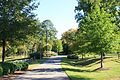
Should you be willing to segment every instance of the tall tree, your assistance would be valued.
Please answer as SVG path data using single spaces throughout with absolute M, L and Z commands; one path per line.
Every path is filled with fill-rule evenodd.
M 62 40 L 58 40 L 60 39 L 54 41 L 52 50 L 59 53 L 63 51 Z
M 16 40 L 21 40 L 26 37 L 27 34 L 34 33 L 34 30 L 37 28 L 32 26 L 34 26 L 35 17 L 34 19 L 35 15 L 32 13 L 33 9 L 34 11 L 36 7 L 37 9 L 37 4 L 36 6 L 35 2 L 32 2 L 35 0 L 16 0 L 18 1 L 14 0 L 0 0 L 0 26 L 1 24 L 0 29 L 0 40 L 2 44 L 3 49 L 2 52 L 2 62 L 4 62 L 5 56 L 5 52 L 6 42 L 10 42 Z
M 73 45 L 76 41 L 77 35 L 76 36 L 77 28 L 73 29 L 70 29 L 62 34 L 62 38 L 61 38 L 63 42 L 63 49 L 66 54 L 68 54 L 68 52 L 71 53 L 73 53 L 73 49 L 74 49 Z
M 47 46 L 49 40 L 50 42 L 50 40 L 52 41 L 57 38 L 55 37 L 57 32 L 56 28 L 52 26 L 54 25 L 53 24 L 50 20 L 46 20 L 44 21 L 43 21 L 41 25 L 42 25 L 43 29 L 43 33 L 45 34 L 46 44 L 46 52 L 47 50 Z
M 83 10 L 84 14 L 84 16 L 82 18 L 76 17 L 78 22 L 79 22 L 79 29 L 83 32 L 81 32 L 86 40 L 89 42 L 89 45 L 87 45 L 89 51 L 92 52 L 98 53 L 101 54 L 101 69 L 103 66 L 103 53 L 113 52 L 111 51 L 113 51 L 113 47 L 117 45 L 113 42 L 116 42 L 116 38 L 118 38 L 114 35 L 118 35 L 115 33 L 117 33 L 119 28 L 118 27 L 116 24 L 116 22 L 117 22 L 115 17 L 114 10 L 116 13 L 116 7 L 120 2 L 116 0 L 117 1 L 113 0 L 78 0 L 78 6 L 76 8 L 77 11 L 79 11 Z

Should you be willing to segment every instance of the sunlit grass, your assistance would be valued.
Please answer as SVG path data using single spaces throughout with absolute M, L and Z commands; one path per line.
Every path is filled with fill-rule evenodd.
M 116 60 L 118 59 L 114 57 L 112 58 L 108 58 L 104 59 L 104 69 L 106 70 L 95 70 L 100 67 L 100 60 L 96 60 L 92 62 L 89 63 L 89 60 L 88 62 L 85 60 L 73 60 L 65 58 L 62 60 L 62 66 L 68 75 L 72 80 L 120 80 L 120 61 L 118 60 Z M 84 65 L 84 66 L 80 63 L 82 62 Z
M 5 57 L 5 61 L 11 61 L 18 60 L 22 60 L 28 58 L 28 56 L 24 55 L 12 55 L 14 56 Z M 2 59 L 0 56 L 0 61 L 1 63 Z
M 35 67 L 40 65 L 40 64 L 44 62 L 49 58 L 46 57 L 44 57 L 41 59 L 30 60 L 28 70 L 34 69 Z M 29 59 L 29 57 L 25 55 L 13 55 L 15 56 L 10 56 L 5 58 L 5 61 L 9 61 L 7 62 L 11 61 L 20 60 Z M 2 61 L 1 57 L 0 59 L 0 63 Z
M 43 57 L 45 58 L 34 60 L 32 60 L 29 64 L 28 70 L 31 70 L 35 68 L 46 61 L 48 58 L 47 57 Z

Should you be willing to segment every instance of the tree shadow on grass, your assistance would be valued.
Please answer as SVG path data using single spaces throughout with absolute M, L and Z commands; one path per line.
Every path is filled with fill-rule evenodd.
M 88 66 L 89 67 L 96 64 L 100 63 L 100 58 L 84 58 L 86 59 L 75 60 L 71 61 L 70 65 L 77 66 Z M 111 58 L 113 57 L 104 57 L 104 59 Z M 93 63 L 94 63 L 94 64 L 93 65 Z M 92 65 L 91 66 L 91 64 L 92 64 Z
M 120 60 L 116 59 L 115 60 L 111 60 L 118 63 L 120 63 Z
M 95 63 L 101 59 L 97 58 L 95 59 L 93 59 L 81 60 L 73 64 L 76 66 L 76 65 L 85 66 L 89 65 L 93 63 Z
M 73 68 L 75 69 L 67 68 L 63 68 L 64 72 L 66 69 L 67 71 L 78 72 L 94 72 L 90 70 L 85 70 L 77 69 Z
M 70 79 L 73 80 L 93 80 L 93 78 L 89 78 L 81 76 L 76 76 L 78 77 L 74 76 L 70 76 Z

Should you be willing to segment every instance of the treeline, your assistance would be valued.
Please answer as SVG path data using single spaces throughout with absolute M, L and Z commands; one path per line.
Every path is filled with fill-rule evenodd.
M 83 59 L 84 55 L 92 53 L 93 54 L 97 54 L 101 56 L 101 69 L 103 66 L 103 59 L 105 55 L 105 54 L 110 53 L 115 54 L 113 53 L 118 53 L 119 55 L 120 49 L 120 1 L 118 0 L 76 0 L 78 1 L 78 5 L 75 8 L 76 15 L 75 17 L 79 25 L 78 29 L 71 29 L 64 33 L 63 32 L 62 38 L 64 46 L 66 46 L 64 50 L 68 50 L 64 52 L 68 53 L 77 54 L 81 54 Z
M 42 22 L 40 22 L 37 18 L 35 13 L 33 13 L 37 8 L 39 5 L 40 4 L 35 2 L 37 1 L 33 0 L 0 0 L 0 47 L 1 45 L 0 50 L 2 54 L 2 62 L 6 61 L 5 60 L 5 56 L 17 55 L 21 55 L 23 54 L 27 55 L 34 52 L 38 52 L 39 53 L 41 51 L 49 51 L 53 50 L 54 51 L 59 52 L 63 49 L 61 47 L 60 49 L 58 45 L 60 42 L 61 41 L 57 40 L 56 35 L 57 31 L 53 25 L 53 24 L 50 20 L 46 20 Z

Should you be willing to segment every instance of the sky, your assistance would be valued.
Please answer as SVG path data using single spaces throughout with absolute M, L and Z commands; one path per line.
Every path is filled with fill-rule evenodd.
M 75 14 L 74 10 L 76 5 L 77 7 L 77 0 L 37 0 L 41 3 L 40 4 L 38 8 L 35 12 L 36 15 L 37 13 L 37 16 L 40 21 L 41 22 L 48 19 L 51 20 L 54 25 L 55 29 L 56 28 L 58 32 L 56 37 L 60 39 L 63 32 L 64 32 L 72 28 L 76 28 L 78 25 L 76 22 L 75 18 Z

